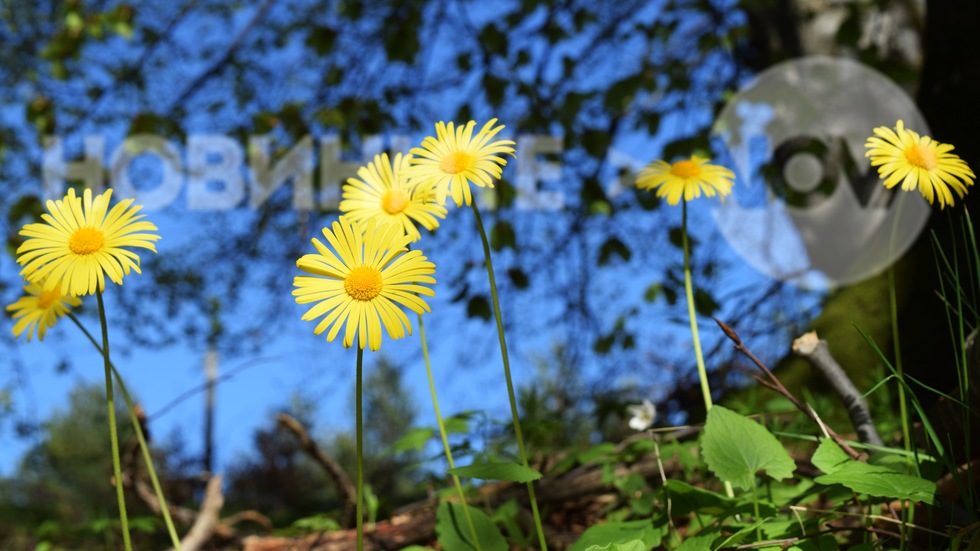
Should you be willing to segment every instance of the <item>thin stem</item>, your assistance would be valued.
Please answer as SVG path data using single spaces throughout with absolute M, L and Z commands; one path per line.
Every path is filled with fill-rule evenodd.
M 705 409 L 706 417 L 713 405 L 697 326 L 693 290 L 690 256 L 690 249 L 687 230 L 687 201 L 682 199 L 682 242 L 684 269 L 685 290 L 693 345 Z M 726 480 L 723 484 L 728 497 L 734 497 L 734 491 L 730 482 Z
M 906 398 L 898 321 L 897 293 L 895 281 L 895 267 L 897 259 L 889 265 L 887 272 L 889 295 L 889 303 L 895 362 L 894 361 L 895 372 L 899 382 L 898 389 L 900 416 L 903 438 L 903 445 L 906 451 L 912 451 L 907 403 Z M 894 254 L 898 223 L 905 199 L 905 193 L 901 193 L 892 226 L 889 239 L 889 255 Z M 904 500 L 901 514 L 902 520 L 909 523 L 913 522 L 912 511 L 904 507 Z M 900 547 L 902 551 L 906 549 L 906 536 L 908 528 L 902 527 L 901 531 Z M 919 467 L 918 461 L 913 462 L 918 473 Z
M 181 544 L 169 512 L 169 507 L 165 498 L 156 472 L 151 457 L 140 422 L 136 414 L 135 406 L 127 389 L 118 371 L 110 361 L 110 367 L 121 392 L 127 405 L 133 427 L 146 464 L 153 488 L 160 505 L 162 514 L 173 546 L 176 551 L 182 551 Z M 94 338 L 73 314 L 69 311 L 68 316 L 80 329 L 98 351 L 102 354 L 102 348 Z
M 446 458 L 450 469 L 455 468 L 454 460 L 439 405 L 432 371 L 425 330 L 422 315 L 418 313 L 418 322 L 423 356 L 434 410 Z M 479 539 L 470 513 L 465 494 L 458 476 L 452 473 L 452 478 L 461 502 L 465 517 L 476 547 L 477 551 L 481 551 Z
M 358 346 L 356 361 L 356 380 L 355 399 L 356 421 L 356 547 L 358 551 L 363 551 L 363 515 L 362 511 L 363 505 L 363 437 L 362 414 L 362 380 L 363 348 Z
M 904 375 L 901 351 L 898 321 L 897 294 L 895 279 L 895 271 L 894 267 L 896 262 L 892 262 L 889 266 L 887 272 L 889 295 L 889 300 L 892 334 L 895 360 L 894 364 L 899 383 L 898 387 L 899 405 L 904 447 L 907 452 L 912 450 L 906 397 L 904 385 Z M 893 222 L 889 240 L 889 254 L 894 253 L 896 236 L 899 218 L 904 205 L 905 195 L 903 192 L 899 198 L 899 202 Z
M 525 467 L 529 466 L 525 449 L 511 374 L 500 307 L 491 256 L 489 243 L 478 207 L 474 200 L 471 205 L 482 244 L 487 268 L 493 308 L 497 327 L 504 371 L 514 428 L 521 460 Z M 540 545 L 542 551 L 547 551 L 547 545 L 532 482 L 528 482 L 527 486 L 533 515 Z
M 111 371 L 110 352 L 104 302 L 101 290 L 96 289 L 96 293 L 103 341 L 102 354 L 104 361 L 104 369 L 106 393 L 114 477 L 124 544 L 126 551 L 132 551 L 130 538 L 127 513 L 123 488 L 116 421 L 115 414 L 113 389 Z
M 690 261 L 690 250 L 687 231 L 687 200 L 682 200 L 682 240 L 685 289 L 693 344 L 706 414 L 713 405 L 705 366 L 696 322 Z

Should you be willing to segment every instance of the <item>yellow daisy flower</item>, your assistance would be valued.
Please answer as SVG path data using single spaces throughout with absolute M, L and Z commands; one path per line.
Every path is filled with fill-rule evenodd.
M 507 160 L 498 154 L 508 154 L 515 157 L 514 148 L 515 142 L 508 140 L 489 141 L 505 126 L 493 127 L 498 119 L 492 119 L 473 137 L 476 121 L 470 121 L 464 126 L 454 127 L 454 123 L 436 123 L 436 137 L 425 137 L 420 148 L 413 148 L 410 152 L 416 156 L 410 160 L 412 167 L 410 178 L 418 185 L 435 187 L 438 204 L 444 204 L 449 192 L 458 207 L 471 204 L 472 198 L 469 184 L 492 188 L 494 178 L 499 179 Z
M 326 341 L 332 341 L 346 322 L 343 346 L 352 347 L 356 335 L 360 349 L 368 345 L 373 352 L 381 348 L 382 326 L 392 338 L 397 339 L 412 333 L 411 322 L 399 306 L 405 307 L 419 314 L 429 311 L 429 307 L 419 295 L 434 296 L 434 291 L 421 284 L 434 284 L 435 266 L 418 250 L 407 250 L 411 238 L 403 234 L 399 226 L 392 224 L 380 225 L 372 218 L 364 226 L 342 217 L 328 228 L 321 230 L 331 248 L 313 237 L 312 242 L 318 253 L 304 255 L 297 262 L 297 267 L 313 276 L 295 276 L 293 294 L 299 304 L 317 303 L 301 317 L 307 322 L 325 315 L 313 332 L 318 335 L 330 327 Z
M 657 189 L 656 197 L 666 197 L 669 205 L 674 206 L 678 204 L 682 196 L 685 202 L 700 197 L 703 192 L 706 197 L 713 197 L 716 193 L 721 197 L 728 195 L 731 191 L 733 185 L 734 173 L 727 168 L 709 163 L 709 159 L 693 155 L 690 159 L 684 159 L 671 164 L 659 159 L 641 170 L 637 179 L 637 186 L 641 189 Z
M 7 312 L 12 312 L 12 318 L 16 320 L 12 332 L 17 339 L 26 331 L 27 341 L 30 342 L 33 334 L 37 334 L 39 341 L 43 339 L 48 328 L 53 327 L 59 318 L 69 313 L 70 309 L 81 305 L 81 300 L 76 297 L 62 294 L 59 289 L 45 291 L 40 284 L 28 282 L 24 287 L 25 295 L 6 307 Z
M 338 208 L 351 220 L 362 224 L 373 218 L 380 223 L 392 223 L 402 228 L 404 233 L 412 238 L 413 243 L 422 237 L 415 225 L 416 222 L 431 231 L 439 226 L 439 218 L 445 218 L 447 210 L 435 202 L 431 188 L 412 185 L 408 179 L 411 155 L 404 156 L 399 152 L 391 163 L 387 154 L 375 155 L 373 162 L 360 168 L 357 173 L 358 178 L 349 178 L 343 188 L 343 198 Z
M 106 274 L 115 283 L 122 284 L 122 277 L 133 270 L 140 274 L 140 256 L 122 247 L 140 247 L 156 252 L 153 242 L 161 237 L 152 233 L 138 233 L 157 231 L 156 226 L 147 221 L 139 221 L 144 215 L 136 215 L 142 206 L 131 206 L 133 199 L 122 200 L 109 211 L 111 189 L 93 199 L 91 189 L 85 189 L 82 198 L 77 197 L 71 187 L 63 200 L 46 202 L 48 213 L 42 214 L 43 223 L 26 224 L 19 234 L 27 238 L 17 251 L 17 262 L 24 266 L 20 274 L 31 282 L 42 282 L 45 291 L 60 288 L 60 293 L 80 296 L 104 290 Z
M 901 182 L 901 188 L 905 191 L 916 189 L 933 205 L 934 197 L 938 197 L 941 208 L 955 203 L 950 188 L 962 199 L 967 192 L 967 187 L 973 184 L 975 176 L 967 163 L 951 152 L 955 148 L 951 145 L 944 144 L 905 128 L 903 121 L 899 120 L 894 130 L 885 126 L 874 128 L 874 137 L 869 137 L 865 145 L 868 150 L 864 156 L 871 158 L 871 165 L 878 167 L 879 177 L 885 180 L 883 184 L 890 189 Z

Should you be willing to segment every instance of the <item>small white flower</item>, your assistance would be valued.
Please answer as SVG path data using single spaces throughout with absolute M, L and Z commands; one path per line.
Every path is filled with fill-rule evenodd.
M 630 428 L 639 431 L 643 431 L 652 426 L 656 415 L 656 409 L 653 403 L 648 400 L 644 400 L 642 404 L 626 406 L 632 417 L 629 422 Z

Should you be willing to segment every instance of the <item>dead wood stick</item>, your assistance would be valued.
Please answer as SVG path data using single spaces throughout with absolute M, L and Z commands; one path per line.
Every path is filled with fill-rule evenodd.
M 218 475 L 211 477 L 207 484 L 203 501 L 194 523 L 188 533 L 181 541 L 182 551 L 197 551 L 204 546 L 216 531 L 219 521 L 219 515 L 224 503 L 224 499 L 221 488 L 222 476 Z M 173 551 L 172 547 L 169 551 Z
M 330 455 L 317 445 L 309 435 L 307 430 L 294 418 L 284 413 L 280 413 L 277 420 L 279 425 L 293 433 L 297 438 L 303 450 L 324 469 L 333 482 L 344 503 L 345 510 L 342 525 L 346 528 L 354 527 L 356 512 L 356 489 L 339 463 Z
M 815 331 L 811 331 L 798 338 L 793 342 L 792 349 L 793 353 L 809 362 L 811 366 L 818 370 L 830 384 L 847 409 L 850 419 L 861 442 L 878 446 L 884 446 L 883 442 L 874 425 L 867 402 L 831 354 L 826 341 L 818 338 Z

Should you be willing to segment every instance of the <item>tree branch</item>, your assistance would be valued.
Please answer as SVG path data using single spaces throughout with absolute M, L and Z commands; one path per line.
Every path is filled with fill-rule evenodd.
M 306 429 L 294 418 L 284 413 L 280 413 L 277 420 L 279 425 L 293 433 L 297 438 L 302 449 L 316 462 L 324 469 L 333 482 L 344 503 L 345 512 L 342 525 L 348 528 L 354 525 L 355 517 L 355 502 L 356 490 L 353 484 L 340 464 L 315 443 L 309 435 Z

